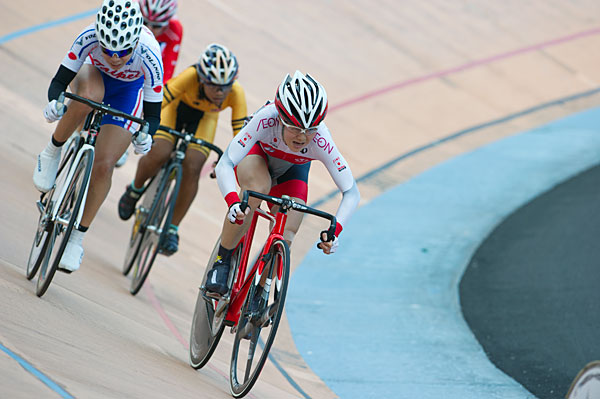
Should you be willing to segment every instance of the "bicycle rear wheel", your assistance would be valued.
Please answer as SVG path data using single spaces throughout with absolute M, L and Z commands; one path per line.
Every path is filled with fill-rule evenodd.
M 143 285 L 152 267 L 171 222 L 174 208 L 181 181 L 181 169 L 180 165 L 176 165 L 164 174 L 161 180 L 162 184 L 158 188 L 157 193 L 150 212 L 148 216 L 146 226 L 144 227 L 139 250 L 135 257 L 133 264 L 134 265 L 130 291 L 131 295 L 136 295 Z M 175 177 L 171 174 L 175 169 Z
M 132 268 L 137 255 L 139 252 L 144 231 L 143 229 L 145 220 L 148 212 L 143 208 L 139 207 L 135 212 L 133 225 L 123 265 L 122 271 L 123 275 L 127 276 Z
M 48 238 L 47 259 L 41 265 L 36 288 L 36 294 L 39 298 L 45 293 L 49 286 L 58 267 L 75 223 L 84 199 L 91 174 L 93 163 L 93 151 L 85 151 L 79 161 L 71 180 L 68 184 L 66 192 L 61 203 L 57 204 L 58 210 L 57 216 Z M 57 240 L 59 240 L 59 245 L 55 245 Z
M 265 363 L 274 340 L 283 311 L 289 278 L 290 266 L 290 251 L 287 243 L 282 240 L 275 240 L 268 251 L 266 263 L 261 284 L 255 284 L 254 280 L 249 290 L 237 324 L 233 345 L 230 370 L 230 387 L 231 393 L 236 399 L 245 396 L 251 389 L 257 380 Z M 281 269 L 281 278 L 277 277 Z
M 190 365 L 195 369 L 200 369 L 208 362 L 217 346 L 224 330 L 225 324 L 225 318 L 227 314 L 228 305 L 219 310 L 220 314 L 214 315 L 220 302 L 212 298 L 207 297 L 201 288 L 198 295 L 192 322 L 190 338 Z M 241 243 L 233 253 L 231 260 L 231 266 L 229 280 L 229 286 L 236 272 L 242 249 Z M 220 242 L 220 238 L 216 244 L 209 259 L 204 275 L 202 286 L 203 288 L 206 281 L 208 272 L 211 268 L 216 258 Z

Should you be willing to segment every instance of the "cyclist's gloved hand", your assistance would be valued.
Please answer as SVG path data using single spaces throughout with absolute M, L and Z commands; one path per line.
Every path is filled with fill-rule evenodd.
M 242 212 L 240 205 L 242 204 L 239 202 L 235 202 L 235 203 L 231 205 L 228 212 L 227 217 L 230 222 L 230 223 L 243 224 L 243 221 L 245 217 L 249 212 L 250 208 L 248 206 L 245 211 L 246 212 Z
M 143 155 L 149 152 L 152 146 L 152 137 L 148 134 L 140 132 L 136 135 L 138 136 L 133 136 L 132 143 L 134 147 L 134 151 L 136 154 Z
M 321 242 L 317 244 L 317 247 L 322 250 L 325 254 L 331 254 L 335 253 L 339 245 L 339 240 L 334 234 L 333 240 L 328 242 L 326 241 L 327 239 L 327 232 L 323 231 L 320 236 Z
M 48 103 L 43 112 L 45 118 L 48 123 L 53 123 L 60 119 L 63 115 L 65 111 L 66 107 L 62 103 L 58 103 L 57 100 L 53 100 Z

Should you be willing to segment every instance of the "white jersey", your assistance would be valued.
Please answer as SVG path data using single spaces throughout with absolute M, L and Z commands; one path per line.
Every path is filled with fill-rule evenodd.
M 163 69 L 160 46 L 149 29 L 144 26 L 141 31 L 139 41 L 129 61 L 117 71 L 104 61 L 95 28 L 93 23 L 83 30 L 75 40 L 70 50 L 63 60 L 62 65 L 77 73 L 85 61 L 89 62 L 102 72 L 116 79 L 124 81 L 134 81 L 143 77 L 144 81 L 143 91 L 144 101 L 153 102 L 161 102 L 163 86 Z
M 337 148 L 325 123 L 321 122 L 312 141 L 299 152 L 293 152 L 284 142 L 282 138 L 282 127 L 275 104 L 271 103 L 256 112 L 248 123 L 233 139 L 226 150 L 217 168 L 218 184 L 223 196 L 236 192 L 237 187 L 234 169 L 249 152 L 257 142 L 269 157 L 269 170 L 273 178 L 280 176 L 294 164 L 304 164 L 315 160 L 322 161 L 338 188 L 344 195 L 336 216 L 339 223 L 343 225 L 354 211 L 360 198 L 353 175 L 346 161 Z M 350 191 L 352 195 L 346 196 Z

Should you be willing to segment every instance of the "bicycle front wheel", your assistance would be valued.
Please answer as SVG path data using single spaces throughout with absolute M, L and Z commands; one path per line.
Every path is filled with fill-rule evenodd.
M 165 173 L 161 180 L 162 184 L 158 188 L 157 193 L 145 225 L 141 239 L 140 247 L 133 262 L 134 267 L 130 290 L 131 295 L 136 295 L 143 285 L 159 252 L 161 246 L 171 222 L 174 208 L 181 181 L 181 169 L 180 165 L 176 165 L 172 170 L 175 174 L 173 179 L 171 173 Z
M 58 210 L 56 218 L 48 238 L 47 259 L 41 263 L 36 290 L 36 294 L 39 298 L 45 293 L 49 286 L 57 269 L 76 221 L 86 193 L 93 165 L 93 151 L 85 151 L 79 161 L 71 180 L 65 183 L 67 188 L 61 202 L 57 204 Z
M 290 253 L 288 245 L 284 240 L 275 240 L 267 252 L 265 268 L 259 284 L 256 284 L 256 277 L 253 281 L 241 310 L 234 339 L 230 369 L 230 387 L 231 393 L 236 399 L 245 396 L 251 389 L 257 380 L 265 363 L 274 340 L 283 311 L 289 278 L 290 266 Z
M 49 222 L 48 207 L 44 206 L 50 201 L 47 197 L 44 202 L 38 202 L 37 204 L 41 212 L 29 256 L 27 264 L 26 277 L 29 281 L 35 276 L 40 266 L 45 259 L 47 261 L 46 253 L 50 242 L 49 238 L 54 226 L 50 220 Z
M 43 194 L 41 198 L 36 204 L 40 213 L 37 227 L 27 263 L 26 277 L 29 281 L 35 276 L 42 262 L 48 262 L 47 250 L 52 240 L 50 239 L 54 226 L 51 220 L 51 215 L 53 202 L 52 199 L 54 192 L 54 187 L 50 192 Z M 65 145 L 66 150 L 63 155 L 57 174 L 61 174 L 63 170 L 69 167 L 73 161 L 81 143 L 81 139 L 78 133 L 73 133 Z

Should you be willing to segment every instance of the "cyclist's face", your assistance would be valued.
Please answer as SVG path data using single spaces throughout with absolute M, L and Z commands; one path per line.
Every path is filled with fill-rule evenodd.
M 108 54 L 104 51 L 102 51 L 102 57 L 104 58 L 105 62 L 109 64 L 113 69 L 119 69 L 122 67 L 129 61 L 133 54 L 133 50 L 127 55 L 126 55 L 119 57 L 118 54 L 113 54 L 112 56 Z
M 214 104 L 220 107 L 227 96 L 231 92 L 232 85 L 216 85 L 204 82 L 204 91 L 208 99 Z
M 312 141 L 316 134 L 317 130 L 303 132 L 297 129 L 292 129 L 283 125 L 283 139 L 286 145 L 293 151 L 298 152 L 308 145 Z

